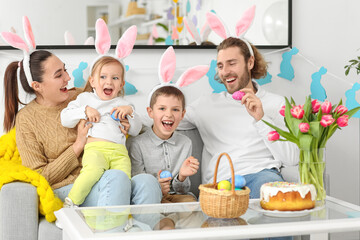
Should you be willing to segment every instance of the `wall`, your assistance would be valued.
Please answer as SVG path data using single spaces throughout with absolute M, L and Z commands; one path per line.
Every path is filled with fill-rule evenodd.
M 345 91 L 351 88 L 352 84 L 356 82 L 358 78 L 353 72 L 345 78 L 343 67 L 349 59 L 355 57 L 360 46 L 358 40 L 360 36 L 358 29 L 359 21 L 357 16 L 360 3 L 355 0 L 335 1 L 320 0 L 316 1 L 306 0 L 293 0 L 293 45 L 300 50 L 299 54 L 294 56 L 292 62 L 295 72 L 295 77 L 292 82 L 278 77 L 282 51 L 275 53 L 271 50 L 263 51 L 269 64 L 269 71 L 272 76 L 272 83 L 264 85 L 265 89 L 288 97 L 292 96 L 300 104 L 310 92 L 311 75 L 324 65 L 328 70 L 328 74 L 323 76 L 322 81 L 330 100 L 337 103 L 342 98 L 345 102 Z M 330 195 L 359 205 L 359 119 L 353 119 L 348 127 L 336 132 L 329 142 L 326 150 L 327 172 L 330 176 Z M 129 96 L 130 100 L 134 102 L 140 112 L 145 114 L 145 109 L 143 105 L 147 98 L 147 93 L 157 82 L 157 65 L 163 50 L 144 50 L 136 49 L 126 62 L 130 67 L 127 77 L 129 82 L 137 87 L 138 93 L 133 96 Z M 188 67 L 198 64 L 210 64 L 211 59 L 216 59 L 216 50 L 176 50 L 177 56 L 177 76 Z M 54 52 L 67 64 L 70 71 L 76 68 L 78 63 L 82 60 L 89 61 L 94 57 L 94 50 L 59 50 Z M 211 91 L 206 76 L 198 82 L 187 88 L 185 92 L 190 102 L 200 94 Z M 16 51 L 0 51 L 0 77 L 4 72 L 4 68 L 13 57 L 4 54 L 19 54 L 15 59 L 20 59 L 21 54 Z M 2 122 L 4 112 L 0 112 L 0 124 Z M 1 96 L 0 108 L 3 109 L 3 97 Z

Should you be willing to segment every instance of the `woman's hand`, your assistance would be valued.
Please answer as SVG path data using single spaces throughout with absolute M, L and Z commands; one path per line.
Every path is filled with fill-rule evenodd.
M 123 127 L 119 126 L 119 127 L 121 131 L 125 136 L 127 135 L 130 128 L 130 124 L 127 118 L 126 118 L 122 120 L 120 120 L 120 122 L 122 126 Z
M 83 150 L 87 140 L 87 135 L 88 131 L 92 126 L 92 124 L 90 123 L 86 124 L 87 122 L 88 121 L 81 119 L 77 126 L 77 136 L 76 140 L 73 145 L 73 147 L 75 154 L 79 157 Z
M 197 173 L 197 171 L 199 168 L 199 160 L 191 156 L 185 160 L 182 165 L 179 172 L 178 178 L 180 182 L 182 182 L 187 178 L 185 177 L 191 176 Z
M 165 178 L 160 178 L 160 176 L 161 170 L 159 170 L 157 178 L 158 178 L 158 181 L 161 187 L 162 192 L 163 196 L 167 195 L 170 190 L 170 183 L 172 178 L 171 177 Z
M 85 111 L 85 113 L 89 122 L 95 122 L 95 123 L 100 121 L 100 113 L 95 109 L 88 106 L 86 106 Z

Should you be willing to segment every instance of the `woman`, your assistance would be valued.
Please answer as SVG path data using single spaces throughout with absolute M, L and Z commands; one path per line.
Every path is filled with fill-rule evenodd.
M 60 112 L 82 91 L 78 89 L 67 89 L 67 85 L 70 79 L 63 62 L 55 55 L 47 51 L 35 51 L 30 56 L 30 69 L 32 80 L 28 81 L 24 72 L 23 61 L 10 63 L 6 70 L 4 82 L 5 90 L 5 107 L 4 128 L 7 132 L 16 125 L 16 140 L 23 165 L 39 172 L 45 177 L 60 199 L 64 201 L 81 169 L 81 159 L 88 131 L 91 126 L 84 121 L 80 122 L 76 128 L 70 129 L 62 126 L 60 120 Z M 161 190 L 155 177 L 146 174 L 132 178 L 131 185 L 123 185 L 122 176 L 117 170 L 108 170 L 94 186 L 90 193 L 81 206 L 100 206 L 119 205 L 161 203 Z M 18 112 L 19 99 L 18 91 L 17 70 L 20 67 L 20 80 L 22 87 L 26 93 L 35 94 L 36 98 Z M 125 193 L 131 195 L 131 199 L 124 201 L 120 196 Z M 127 130 L 129 125 L 125 123 Z

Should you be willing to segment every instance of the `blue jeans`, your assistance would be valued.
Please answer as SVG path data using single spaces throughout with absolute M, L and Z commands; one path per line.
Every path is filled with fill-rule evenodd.
M 161 202 L 162 195 L 161 188 L 156 178 L 149 174 L 140 174 L 134 177 L 130 180 L 124 172 L 120 170 L 111 169 L 104 172 L 104 173 L 98 182 L 94 185 L 89 194 L 86 198 L 83 204 L 81 204 L 82 207 L 95 206 L 112 206 L 119 205 L 142 204 L 152 204 Z M 55 194 L 63 201 L 70 191 L 73 184 L 68 185 L 54 190 Z
M 256 198 L 260 198 L 260 189 L 263 184 L 269 182 L 280 181 L 284 181 L 284 179 L 283 178 L 278 170 L 273 168 L 274 169 L 265 169 L 257 173 L 244 175 L 244 177 L 246 181 L 246 186 L 250 188 L 251 192 L 250 193 L 250 197 L 251 199 Z

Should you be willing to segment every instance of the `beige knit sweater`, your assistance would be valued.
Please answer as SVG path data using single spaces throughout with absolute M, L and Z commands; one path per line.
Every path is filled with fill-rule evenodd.
M 71 129 L 63 127 L 60 120 L 60 112 L 66 107 L 70 101 L 74 100 L 81 91 L 80 89 L 69 89 L 70 97 L 67 101 L 56 107 L 47 107 L 40 105 L 34 100 L 18 112 L 16 119 L 16 140 L 23 165 L 37 171 L 45 177 L 53 189 L 56 189 L 72 183 L 79 174 L 81 167 L 81 157 L 77 158 L 72 146 L 75 141 L 77 136 L 77 128 Z

